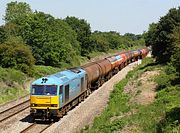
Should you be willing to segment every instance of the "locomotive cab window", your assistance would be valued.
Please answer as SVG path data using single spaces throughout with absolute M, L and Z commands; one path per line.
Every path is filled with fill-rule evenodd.
M 63 86 L 61 84 L 59 91 L 59 95 L 61 95 L 63 92 Z
M 55 85 L 33 85 L 32 87 L 31 94 L 34 95 L 57 95 L 57 86 Z

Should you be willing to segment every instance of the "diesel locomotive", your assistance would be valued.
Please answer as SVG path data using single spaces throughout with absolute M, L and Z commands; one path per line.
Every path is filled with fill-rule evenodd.
M 136 50 L 118 53 L 118 54 L 105 58 L 101 60 L 89 63 L 79 67 L 80 68 L 74 68 L 43 77 L 38 79 L 31 83 L 30 92 L 30 114 L 34 120 L 36 119 L 45 120 L 49 120 L 58 118 L 62 117 L 72 108 L 91 94 L 91 92 L 99 87 L 122 69 L 127 65 L 132 62 L 136 61 L 139 59 L 143 59 L 149 52 L 148 48 L 144 48 Z

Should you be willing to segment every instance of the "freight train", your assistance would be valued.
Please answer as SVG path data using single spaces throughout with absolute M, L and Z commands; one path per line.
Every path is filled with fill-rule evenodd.
M 93 62 L 83 65 L 78 68 L 74 68 L 43 77 L 36 80 L 31 84 L 30 91 L 30 114 L 34 120 L 53 120 L 62 117 L 72 108 L 74 107 L 92 93 L 92 91 L 99 87 L 122 69 L 127 65 L 132 62 L 136 61 L 139 59 L 143 59 L 149 52 L 148 48 L 144 48 L 136 50 L 118 53 L 118 54 L 108 57 L 98 61 Z

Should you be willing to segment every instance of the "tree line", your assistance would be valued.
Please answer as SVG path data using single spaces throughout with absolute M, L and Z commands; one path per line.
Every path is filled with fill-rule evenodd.
M 169 70 L 175 69 L 175 72 L 174 71 L 171 73 L 177 73 L 179 76 L 180 70 L 180 7 L 178 8 L 174 8 L 170 9 L 168 13 L 164 16 L 160 18 L 159 22 L 150 24 L 148 32 L 145 35 L 145 41 L 147 46 L 151 46 L 152 48 L 152 53 L 158 63 L 163 64 L 168 64 L 169 68 Z
M 0 66 L 6 68 L 13 68 L 18 69 L 26 73 L 28 73 L 34 64 L 37 65 L 43 65 L 57 67 L 62 67 L 75 66 L 80 64 L 80 57 L 88 57 L 88 54 L 94 52 L 107 52 L 111 49 L 122 49 L 131 47 L 136 46 L 140 46 L 144 44 L 144 40 L 142 35 L 136 35 L 129 33 L 124 35 L 120 35 L 120 33 L 114 31 L 106 32 L 94 31 L 92 33 L 90 25 L 85 19 L 76 18 L 78 17 L 68 16 L 63 19 L 56 18 L 49 14 L 39 11 L 32 11 L 30 5 L 24 2 L 11 2 L 7 4 L 5 15 L 4 18 L 5 24 L 0 26 Z
M 152 48 L 152 53 L 158 65 L 161 66 L 161 72 L 159 76 L 155 79 L 158 85 L 156 89 L 157 93 L 156 97 L 156 101 L 157 105 L 162 105 L 163 111 L 160 121 L 157 124 L 156 128 L 157 132 L 178 132 L 180 128 L 179 129 L 180 121 L 180 109 L 179 102 L 180 92 L 179 94 L 180 86 L 180 7 L 176 8 L 174 8 L 170 9 L 166 15 L 160 18 L 159 22 L 150 24 L 148 32 L 145 35 L 145 41 L 147 46 L 151 46 Z

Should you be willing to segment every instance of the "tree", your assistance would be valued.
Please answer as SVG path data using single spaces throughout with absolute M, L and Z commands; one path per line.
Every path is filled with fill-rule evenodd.
M 137 40 L 141 39 L 142 37 L 142 35 L 138 34 L 140 35 L 136 35 L 132 33 L 126 33 L 125 32 L 124 37 L 127 37 L 134 41 Z
M 27 16 L 32 13 L 32 11 L 29 5 L 30 4 L 28 4 L 24 2 L 20 2 L 14 1 L 16 2 L 11 2 L 7 4 L 6 12 L 5 17 L 4 19 L 6 23 L 10 23 L 9 22 L 18 24 L 21 23 L 21 19 L 22 20 Z
M 171 57 L 171 61 L 173 66 L 174 66 L 176 70 L 180 75 L 180 24 L 179 26 L 175 27 L 172 34 L 171 33 L 170 37 L 173 42 L 174 50 L 173 48 L 173 53 Z
M 126 36 L 122 36 L 118 33 L 114 31 L 106 32 L 102 32 L 94 31 L 96 32 L 92 33 L 91 38 L 90 37 L 91 43 L 90 48 L 95 51 L 106 52 L 107 52 L 111 49 L 115 49 L 116 50 L 120 49 L 122 50 L 126 48 L 126 49 L 130 47 L 136 46 L 140 46 L 144 45 L 144 41 L 143 38 L 142 38 L 138 40 L 132 40 L 130 37 Z
M 66 63 L 73 62 L 73 59 L 77 57 L 76 56 L 80 54 L 80 47 L 77 38 L 76 32 L 72 30 L 70 26 L 65 22 L 59 19 L 55 19 L 52 15 L 46 14 L 42 12 L 36 12 L 32 14 L 21 24 L 20 33 L 23 38 L 27 44 L 31 46 L 33 50 L 33 54 L 36 59 L 36 64 L 50 65 L 53 66 L 59 66 L 63 63 L 62 62 Z M 65 54 L 61 54 L 65 51 L 69 51 Z M 71 57 L 70 60 L 69 62 L 69 57 Z
M 3 43 L 7 38 L 7 34 L 5 30 L 4 26 L 0 26 L 0 43 Z
M 46 14 L 42 12 L 36 12 L 38 11 L 33 12 L 28 4 L 21 2 L 12 2 L 7 4 L 5 19 L 6 22 L 4 28 L 8 38 L 13 37 L 20 36 L 22 37 L 24 42 L 32 48 L 32 53 L 36 60 L 36 64 L 41 65 L 61 66 L 61 64 L 66 64 L 70 63 L 72 67 L 71 61 L 75 64 L 79 63 L 77 56 L 81 54 L 80 53 L 81 50 L 79 42 L 77 40 L 77 33 L 73 30 L 72 30 L 71 26 L 62 20 L 58 19 L 56 19 L 52 16 L 48 14 Z
M 146 44 L 152 46 L 152 53 L 154 57 L 155 57 L 158 62 L 162 63 L 166 63 L 170 61 L 170 58 L 173 53 L 174 47 L 173 41 L 170 36 L 172 33 L 174 28 L 180 24 L 180 16 L 179 18 L 180 10 L 180 6 L 178 9 L 174 8 L 170 9 L 168 13 L 163 17 L 161 17 L 160 21 L 156 24 L 152 24 L 150 27 L 149 31 L 147 33 L 145 38 L 146 40 Z
M 77 34 L 77 39 L 80 43 L 81 49 L 81 55 L 85 55 L 90 52 L 90 41 L 91 29 L 90 24 L 88 24 L 86 20 L 82 19 L 79 19 L 75 17 L 69 17 L 69 16 L 65 18 L 64 21 L 68 23 L 71 27 Z
M 26 73 L 27 73 L 34 64 L 34 56 L 33 58 L 32 53 L 30 47 L 24 44 L 21 37 L 12 37 L 10 38 L 2 44 L 0 44 L 0 64 L 2 67 L 9 68 L 7 67 L 18 69 Z
M 103 33 L 99 32 L 94 33 L 92 34 L 90 40 L 91 38 L 91 48 L 93 51 L 106 52 L 110 49 L 109 46 L 110 45 L 107 39 L 107 37 L 106 39 L 103 35 Z

